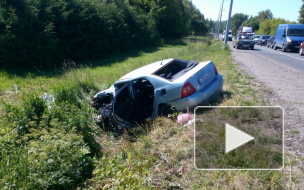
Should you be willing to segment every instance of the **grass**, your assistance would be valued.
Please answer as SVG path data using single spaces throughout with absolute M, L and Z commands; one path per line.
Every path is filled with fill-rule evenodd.
M 93 161 L 94 165 L 91 176 L 86 175 L 77 186 L 78 189 L 197 189 L 282 189 L 296 187 L 297 180 L 304 175 L 300 173 L 289 178 L 285 176 L 286 171 L 199 171 L 194 168 L 193 146 L 194 142 L 194 126 L 190 125 L 186 127 L 178 125 L 175 121 L 178 114 L 174 114 L 167 118 L 160 117 L 155 120 L 149 120 L 139 127 L 132 129 L 123 129 L 123 134 L 119 136 L 111 131 L 100 128 L 97 133 L 88 132 L 88 136 L 93 137 L 101 147 L 102 157 L 94 156 Z M 270 105 L 259 93 L 254 90 L 254 84 L 250 83 L 250 78 L 242 73 L 232 59 L 228 48 L 223 48 L 222 42 L 206 37 L 190 37 L 176 43 L 167 43 L 162 46 L 141 51 L 100 60 L 94 60 L 82 63 L 82 67 L 75 67 L 73 62 L 67 62 L 66 68 L 54 74 L 25 74 L 18 76 L 1 70 L 0 81 L 0 93 L 2 101 L 17 105 L 22 104 L 22 98 L 25 94 L 34 92 L 40 94 L 45 92 L 58 94 L 59 97 L 66 97 L 64 93 L 68 94 L 73 92 L 78 95 L 64 100 L 59 104 L 63 105 L 77 101 L 73 107 L 75 116 L 68 106 L 65 110 L 69 113 L 67 117 L 63 110 L 58 109 L 52 114 L 61 116 L 51 121 L 51 126 L 56 126 L 56 130 L 44 133 L 52 134 L 58 130 L 63 134 L 61 127 L 66 125 L 71 127 L 70 133 L 76 134 L 77 138 L 85 132 L 80 129 L 72 128 L 73 125 L 80 127 L 93 119 L 88 115 L 77 118 L 83 113 L 92 111 L 87 108 L 86 112 L 82 112 L 83 103 L 89 102 L 93 94 L 99 90 L 108 88 L 111 84 L 123 75 L 139 67 L 158 60 L 169 58 L 194 59 L 198 61 L 212 60 L 216 64 L 218 71 L 224 76 L 224 87 L 222 95 L 215 100 L 212 105 L 232 106 L 239 105 L 245 106 Z M 80 144 L 81 148 L 73 150 L 78 153 L 75 161 L 84 156 L 80 151 L 89 148 L 82 143 L 88 139 L 83 139 Z M 14 83 L 20 88 L 18 93 L 8 94 L 4 91 L 12 90 Z M 38 149 L 48 145 L 32 142 L 31 146 Z M 11 130 L 5 127 L 2 120 L 2 135 Z M 57 144 L 61 141 L 57 137 L 49 140 Z M 6 113 L 1 105 L 0 115 Z M 78 120 L 74 122 L 70 121 L 68 117 Z M 13 132 L 7 139 L 12 139 Z M 69 139 L 61 135 L 63 139 Z M 70 160 L 73 164 L 73 156 Z M 19 152 L 25 151 L 21 148 Z M 53 150 L 54 155 L 58 153 Z M 10 171 L 6 170 L 3 174 Z M 44 158 L 46 162 L 49 160 Z

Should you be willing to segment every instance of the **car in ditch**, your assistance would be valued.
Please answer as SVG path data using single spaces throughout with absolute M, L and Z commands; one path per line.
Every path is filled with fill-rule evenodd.
M 234 38 L 233 44 L 233 48 L 237 48 L 237 49 L 241 48 L 245 48 L 254 49 L 254 44 L 255 44 L 250 35 L 243 33 L 239 33 L 235 39 Z
M 223 85 L 223 76 L 219 74 L 215 65 L 212 61 L 207 61 L 198 63 L 194 60 L 187 60 L 172 58 L 171 59 L 161 60 L 147 65 L 137 69 L 123 76 L 108 89 L 97 93 L 93 98 L 92 104 L 99 112 L 99 121 L 110 120 L 112 124 L 119 125 L 128 128 L 133 127 L 149 118 L 154 118 L 165 113 L 170 110 L 182 111 L 196 107 L 196 106 L 206 104 L 216 97 L 222 91 Z

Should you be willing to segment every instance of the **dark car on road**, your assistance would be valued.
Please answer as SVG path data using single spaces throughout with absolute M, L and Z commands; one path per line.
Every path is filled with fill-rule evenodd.
M 252 38 L 255 44 L 256 42 L 257 44 L 257 42 L 260 37 L 260 35 L 254 35 Z
M 269 35 L 261 35 L 257 42 L 258 45 L 263 46 L 261 45 L 266 45 L 268 40 L 271 36 Z
M 270 48 L 273 48 L 274 40 L 274 36 L 271 36 L 268 40 L 266 46 Z
M 233 48 L 237 48 L 237 49 L 241 48 L 245 48 L 254 49 L 254 41 L 253 41 L 251 36 L 247 34 L 241 33 L 237 35 L 233 42 Z

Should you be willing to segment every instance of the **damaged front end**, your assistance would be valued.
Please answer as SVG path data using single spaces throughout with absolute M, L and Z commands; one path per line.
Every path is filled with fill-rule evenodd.
M 148 118 L 152 116 L 153 111 L 154 97 L 154 89 L 150 82 L 144 79 L 140 79 L 117 84 L 112 86 L 108 89 L 100 92 L 95 95 L 93 99 L 92 105 L 95 109 L 99 111 L 98 119 L 98 123 L 101 124 L 105 122 L 109 122 L 114 127 L 118 125 L 126 128 L 130 128 L 135 126 L 139 124 Z

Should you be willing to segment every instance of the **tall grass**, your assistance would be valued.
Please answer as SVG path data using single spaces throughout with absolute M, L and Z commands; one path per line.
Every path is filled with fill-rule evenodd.
M 268 104 L 254 89 L 249 77 L 245 76 L 233 62 L 228 49 L 222 48 L 222 43 L 207 37 L 190 37 L 176 43 L 171 42 L 155 48 L 101 60 L 92 60 L 78 65 L 90 65 L 81 67 L 70 67 L 62 73 L 51 76 L 37 75 L 16 76 L 3 72 L 0 78 L 1 83 L 0 94 L 3 101 L 0 107 L 0 146 L 2 150 L 0 160 L 0 187 L 8 189 L 16 188 L 33 189 L 41 188 L 56 189 L 60 188 L 97 189 L 193 189 L 249 189 L 253 187 L 260 189 L 284 189 L 286 185 L 284 173 L 279 171 L 218 171 L 202 172 L 194 169 L 193 156 L 193 126 L 183 127 L 175 123 L 176 113 L 167 118 L 158 118 L 154 120 L 148 120 L 145 124 L 133 129 L 123 129 L 123 134 L 119 136 L 115 133 L 98 128 L 94 123 L 95 117 L 94 111 L 89 105 L 89 101 L 95 92 L 107 88 L 123 75 L 137 68 L 155 61 L 169 58 L 194 59 L 198 61 L 212 60 L 224 78 L 224 92 L 211 104 L 222 105 L 264 105 Z M 55 101 L 50 108 L 43 107 L 40 97 L 45 92 L 55 95 Z M 15 83 L 20 89 L 17 94 L 6 94 L 5 91 L 10 90 Z M 39 105 L 40 109 L 32 109 L 35 105 Z

